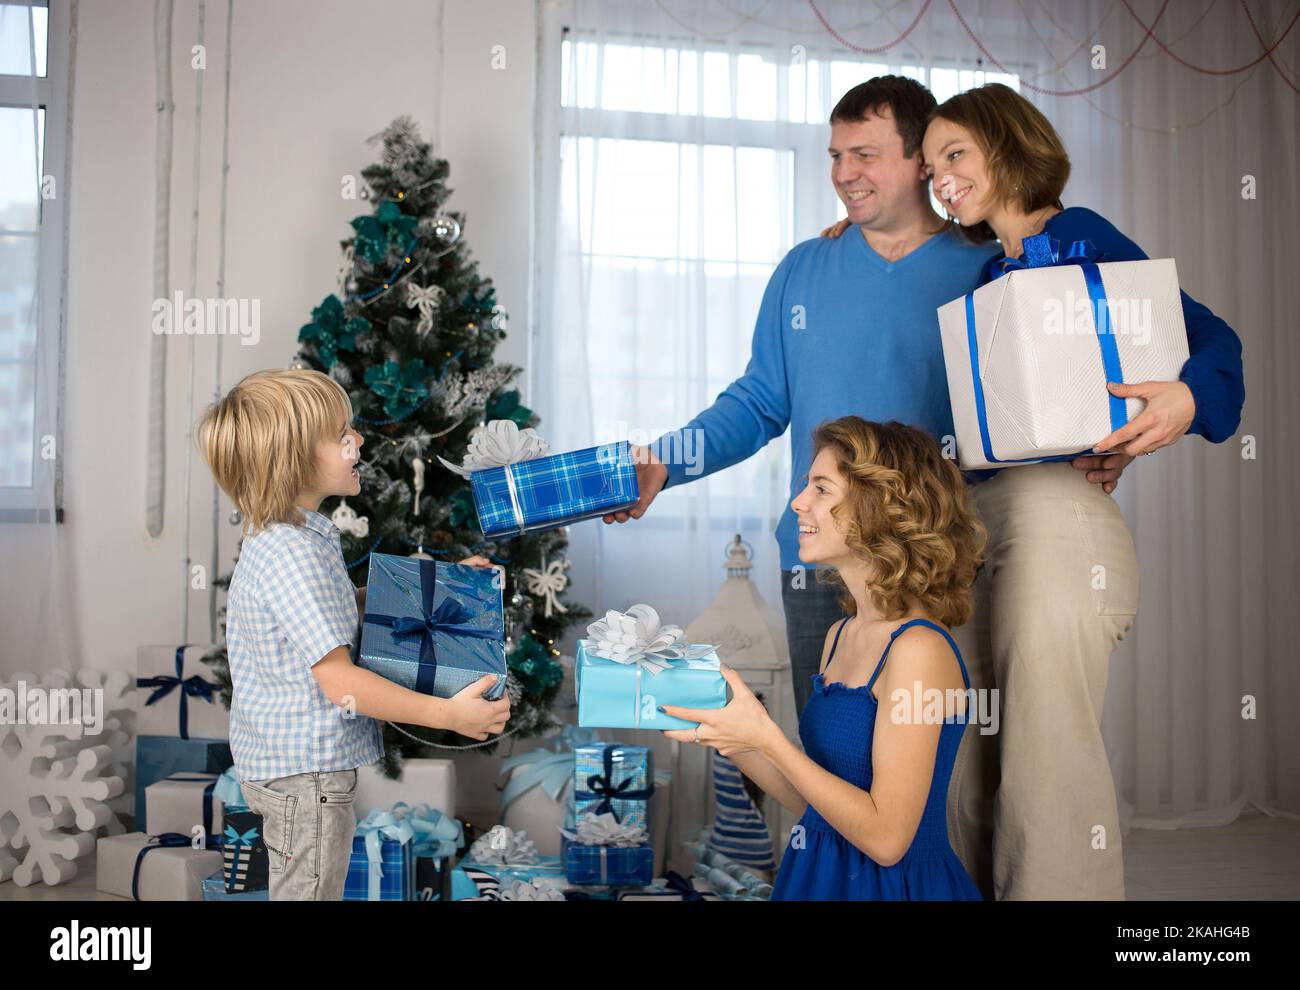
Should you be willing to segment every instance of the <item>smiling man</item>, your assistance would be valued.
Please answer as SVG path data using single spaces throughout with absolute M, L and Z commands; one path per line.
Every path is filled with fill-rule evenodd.
M 854 226 L 838 239 L 818 238 L 800 243 L 783 259 L 768 283 L 757 320 L 748 367 L 715 401 L 682 429 L 638 450 L 641 500 L 632 510 L 604 517 L 607 523 L 641 517 L 661 489 L 719 471 L 751 456 L 788 428 L 792 429 L 791 498 L 803 489 L 811 460 L 813 429 L 821 422 L 853 414 L 872 421 L 895 420 L 922 428 L 941 440 L 954 432 L 936 311 L 939 306 L 972 290 L 994 246 L 973 244 L 932 209 L 920 147 L 935 101 L 927 88 L 902 76 L 880 76 L 852 88 L 832 111 L 829 146 L 830 176 Z M 798 557 L 798 524 L 788 505 L 776 529 L 783 572 L 783 596 L 797 709 L 801 714 L 820 663 L 827 629 L 842 616 L 835 592 L 804 572 Z M 667 453 L 683 450 L 682 432 L 703 438 L 702 462 L 690 474 Z

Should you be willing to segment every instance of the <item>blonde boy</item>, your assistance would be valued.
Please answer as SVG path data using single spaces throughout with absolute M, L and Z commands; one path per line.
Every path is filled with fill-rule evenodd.
M 357 823 L 354 807 L 357 767 L 374 763 L 384 755 L 379 720 L 449 729 L 480 740 L 502 730 L 509 713 L 508 699 L 489 702 L 481 696 L 497 680 L 489 674 L 449 699 L 434 698 L 407 689 L 354 665 L 350 657 L 366 589 L 355 590 L 343 561 L 339 531 L 318 509 L 325 497 L 358 495 L 361 484 L 356 467 L 363 438 L 351 428 L 352 411 L 346 391 L 328 376 L 312 370 L 269 370 L 248 375 L 201 416 L 196 439 L 216 480 L 243 515 L 245 537 L 228 592 L 227 645 L 233 688 L 230 740 L 236 771 L 251 809 L 261 815 L 269 862 L 269 887 L 272 900 L 340 900 Z M 487 567 L 488 561 L 476 557 L 463 562 Z

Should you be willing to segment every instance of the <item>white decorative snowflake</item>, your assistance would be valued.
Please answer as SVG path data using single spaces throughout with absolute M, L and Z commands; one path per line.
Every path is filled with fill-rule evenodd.
M 22 723 L 33 710 L 27 705 L 0 725 L 0 881 L 11 879 L 21 887 L 43 880 L 48 886 L 68 882 L 77 874 L 77 859 L 94 851 L 97 830 L 106 827 L 112 830 L 116 821 L 108 802 L 125 792 L 123 776 L 112 773 L 115 756 L 110 733 L 122 730 L 110 728 L 110 705 L 119 703 L 123 692 L 117 680 L 95 686 L 93 677 L 85 676 L 81 688 L 104 687 L 104 733 L 88 736 L 81 721 Z M 50 700 L 50 692 L 76 690 L 77 680 L 59 670 L 41 677 L 19 672 L 5 687 L 14 705 L 37 688 Z

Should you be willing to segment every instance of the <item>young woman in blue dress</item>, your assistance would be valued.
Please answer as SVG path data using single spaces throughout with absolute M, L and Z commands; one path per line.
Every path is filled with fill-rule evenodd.
M 895 422 L 873 423 L 851 416 L 823 423 L 814 433 L 814 458 L 805 489 L 791 502 L 799 522 L 799 559 L 841 586 L 846 617 L 831 628 L 799 729 L 803 750 L 786 736 L 737 673 L 723 667 L 734 697 L 722 710 L 663 707 L 666 713 L 700 723 L 697 729 L 666 731 L 671 738 L 717 748 L 770 795 L 802 817 L 791 835 L 774 885 L 773 900 L 979 900 L 981 894 L 949 844 L 945 810 L 951 770 L 972 700 L 965 664 L 947 628 L 966 622 L 985 535 L 966 503 L 960 472 L 928 433 Z

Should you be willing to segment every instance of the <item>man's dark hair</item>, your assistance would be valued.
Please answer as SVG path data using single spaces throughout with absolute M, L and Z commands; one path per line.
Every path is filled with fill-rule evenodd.
M 879 115 L 881 107 L 888 107 L 897 131 L 902 139 L 904 156 L 911 157 L 919 152 L 927 125 L 937 105 L 935 98 L 927 88 L 910 78 L 894 75 L 884 75 L 875 77 L 848 90 L 837 103 L 830 116 L 830 123 L 843 122 L 855 123 L 871 115 Z

